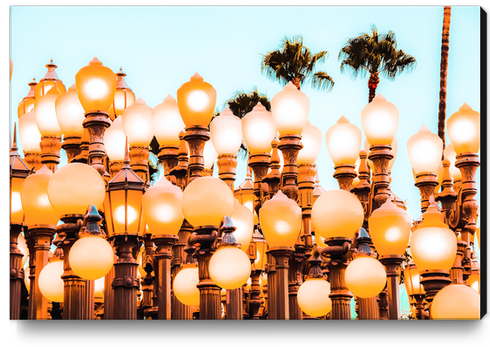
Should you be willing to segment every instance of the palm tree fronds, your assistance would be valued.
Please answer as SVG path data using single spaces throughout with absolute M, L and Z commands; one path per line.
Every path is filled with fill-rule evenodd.
M 314 74 L 311 78 L 311 85 L 315 88 L 319 88 L 317 89 L 322 90 L 329 91 L 333 89 L 334 83 L 333 79 L 325 72 L 323 71 L 319 71 Z

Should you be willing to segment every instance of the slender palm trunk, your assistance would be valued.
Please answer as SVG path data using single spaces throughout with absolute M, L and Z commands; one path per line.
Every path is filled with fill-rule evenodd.
M 451 12 L 451 6 L 444 6 L 444 13 L 442 35 L 441 57 L 440 72 L 440 86 L 439 103 L 438 126 L 438 136 L 442 139 L 443 143 L 443 150 L 445 147 L 445 129 L 446 107 L 446 96 L 447 74 L 448 61 L 449 41 L 450 20 Z
M 378 73 L 371 73 L 370 78 L 368 82 L 369 94 L 369 102 L 370 104 L 376 95 L 376 92 L 377 86 L 379 83 L 379 78 Z
M 292 82 L 297 88 L 299 91 L 300 89 L 300 79 L 297 77 L 295 77 Z

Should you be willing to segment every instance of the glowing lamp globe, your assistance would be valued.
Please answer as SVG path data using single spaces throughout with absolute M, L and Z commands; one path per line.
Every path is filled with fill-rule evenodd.
M 85 119 L 85 115 L 84 110 L 79 100 L 75 83 L 68 90 L 67 92 L 59 96 L 55 101 L 56 114 L 59 126 L 65 138 L 74 137 L 82 137 L 84 129 L 82 124 Z
M 440 290 L 436 295 L 432 303 L 431 312 L 432 319 L 437 320 L 476 320 L 480 319 L 480 295 L 473 289 L 467 286 L 459 284 L 451 284 Z
M 197 285 L 199 282 L 199 276 L 198 271 L 197 264 L 186 264 L 183 269 L 178 272 L 173 281 L 173 292 L 178 300 L 185 305 L 190 306 L 198 306 L 200 301 L 200 294 Z
M 308 278 L 301 285 L 298 291 L 297 296 L 298 304 L 302 311 L 308 315 L 315 317 L 323 316 L 329 313 L 332 308 L 332 303 L 329 296 L 330 292 L 330 283 L 321 278 Z
M 347 267 L 345 273 L 345 280 L 347 287 L 355 296 L 363 298 L 369 298 L 377 296 L 384 288 L 386 284 L 386 274 L 385 269 L 381 263 L 378 260 L 371 257 L 361 256 L 353 260 Z
M 399 117 L 399 112 L 395 105 L 389 102 L 379 93 L 370 104 L 369 102 L 361 111 L 361 121 L 364 133 L 370 145 L 391 145 L 397 130 Z
M 316 127 L 307 121 L 302 133 L 301 143 L 303 144 L 303 148 L 298 152 L 297 165 L 306 164 L 311 164 L 315 163 L 319 154 L 321 146 L 322 136 L 321 131 Z
M 277 93 L 271 100 L 271 109 L 272 115 L 276 128 L 280 135 L 293 134 L 301 134 L 308 118 L 309 108 L 309 100 L 307 96 L 296 88 L 292 82 L 288 82 L 288 83 L 281 92 Z
M 332 160 L 337 167 L 343 164 L 350 164 L 354 165 L 359 156 L 359 152 L 361 148 L 362 137 L 362 133 L 355 125 L 350 123 L 343 115 L 337 122 L 336 124 L 329 128 L 326 134 L 326 142 L 329 153 Z
M 53 175 L 48 184 L 48 194 L 50 202 L 60 215 L 75 214 L 83 214 L 87 211 L 88 206 L 92 204 L 100 208 L 105 198 L 105 182 L 97 171 L 91 166 L 81 163 L 71 163 L 60 167 Z
M 232 246 L 224 246 L 217 251 L 211 258 L 209 264 L 209 273 L 211 278 L 219 287 L 230 290 L 238 288 L 244 285 L 250 277 L 251 271 L 251 265 L 250 260 L 247 254 L 239 248 Z
M 445 158 L 449 160 L 450 161 L 450 165 L 449 170 L 450 168 L 450 173 L 454 181 L 462 179 L 462 175 L 460 169 L 455 166 L 456 160 L 456 152 L 455 152 L 453 144 L 450 144 L 446 146 L 444 154 Z
M 224 216 L 228 216 L 232 215 L 234 208 L 234 199 L 233 194 L 228 185 L 221 180 L 215 177 L 201 177 L 192 181 L 186 188 L 183 193 L 182 200 L 182 209 L 184 216 L 190 224 L 195 227 L 207 225 L 219 225 Z
M 169 94 L 162 103 L 157 105 L 152 111 L 151 115 L 152 119 L 152 127 L 157 140 L 161 146 L 170 147 L 175 147 L 179 148 L 180 142 L 179 133 L 185 129 L 185 125 L 180 114 L 176 100 Z
M 53 174 L 44 164 L 36 173 L 28 176 L 22 185 L 21 194 L 22 204 L 25 216 L 24 223 L 27 227 L 31 227 L 35 225 L 49 225 L 54 226 L 58 223 L 60 215 L 53 207 L 48 197 L 48 184 Z
M 64 272 L 63 261 L 55 261 L 47 264 L 40 272 L 38 281 L 39 289 L 45 298 L 51 301 L 62 303 L 64 300 L 64 283 L 61 277 Z
M 249 150 L 251 155 L 261 153 L 270 153 L 272 148 L 271 143 L 274 139 L 277 133 L 276 127 L 271 113 L 267 111 L 265 107 L 259 102 L 253 109 L 252 111 L 246 114 L 242 121 L 242 125 L 243 137 L 247 147 Z
M 20 118 L 18 123 L 19 127 L 19 136 L 24 152 L 25 153 L 32 152 L 37 153 L 41 152 L 40 144 L 41 140 L 41 134 L 37 125 L 36 121 L 36 117 L 34 109 L 26 113 Z
M 111 120 L 113 120 L 118 117 L 121 116 L 124 110 L 135 102 L 135 96 L 133 92 L 127 85 L 125 79 L 126 74 L 122 70 L 122 68 L 120 68 L 119 72 L 116 73 L 116 88 L 113 101 L 109 109 L 109 113 Z
M 209 140 L 205 142 L 203 152 L 204 169 L 210 170 L 213 166 L 217 158 L 217 153 L 216 151 L 212 140 Z
M 39 83 L 35 86 L 35 99 L 37 100 L 42 96 L 46 94 L 52 89 L 57 90 L 61 95 L 65 93 L 66 88 L 62 82 L 57 76 L 56 71 L 57 65 L 53 63 L 52 58 L 46 66 L 48 70 L 45 75 L 44 78 L 40 79 Z
M 106 152 L 111 162 L 118 161 L 122 161 L 124 160 L 126 144 L 126 136 L 124 132 L 123 125 L 123 121 L 122 117 L 117 117 L 112 123 L 110 127 L 106 129 L 104 136 L 104 141 Z
M 102 277 L 94 281 L 94 296 L 97 297 L 104 297 L 105 281 L 105 276 Z
M 403 271 L 407 293 L 409 295 L 422 295 L 426 293 L 423 286 L 420 282 L 421 277 L 420 272 L 412 260 L 408 265 Z
M 211 84 L 204 82 L 203 78 L 196 72 L 191 78 L 189 82 L 184 83 L 177 91 L 177 100 L 179 111 L 186 126 L 187 127 L 199 126 L 203 127 L 207 127 L 212 118 L 216 102 L 216 91 Z
M 373 211 L 369 219 L 368 219 L 370 234 L 377 252 L 380 256 L 387 255 L 397 255 L 404 254 L 406 248 L 409 241 L 411 228 L 411 221 L 410 217 L 406 211 L 394 204 L 391 200 L 387 200 L 381 207 Z
M 139 97 L 134 104 L 125 109 L 122 115 L 124 132 L 128 138 L 129 144 L 132 146 L 148 146 L 153 138 L 152 119 L 151 115 L 152 111 L 151 107 L 147 106 L 145 102 Z
M 88 65 L 79 70 L 75 77 L 78 96 L 81 103 L 86 113 L 95 112 L 99 111 L 104 112 L 108 111 L 114 99 L 117 84 L 116 80 L 116 76 L 111 69 L 105 66 L 95 57 Z
M 58 91 L 54 88 L 53 88 L 44 95 L 36 99 L 35 104 L 34 110 L 36 119 L 36 123 L 39 129 L 40 133 L 44 136 L 61 136 L 62 132 L 58 121 L 56 113 L 55 102 L 59 95 Z
M 430 132 L 428 128 L 422 126 L 417 133 L 410 138 L 407 143 L 408 156 L 411 164 L 416 174 L 428 172 L 436 172 L 439 166 L 443 151 L 443 145 L 442 140 L 437 135 Z
M 228 107 L 227 107 L 222 113 L 211 121 L 210 126 L 211 139 L 218 155 L 225 154 L 236 155 L 242 143 L 242 121 L 232 113 Z
M 435 204 L 429 206 L 426 212 L 422 215 L 423 221 L 418 226 L 416 230 L 411 234 L 410 244 L 413 260 L 420 272 L 426 270 L 442 270 L 449 271 L 453 265 L 456 257 L 457 247 L 457 239 L 454 233 L 442 220 L 442 215 Z
M 143 208 L 143 216 L 149 228 L 151 234 L 156 235 L 166 234 L 177 235 L 184 219 L 182 211 L 182 198 L 183 194 L 180 188 L 172 184 L 162 175 L 159 181 L 148 189 L 143 196 L 142 200 Z
M 468 277 L 467 281 L 470 287 L 476 291 L 478 293 L 480 293 L 480 275 L 478 274 L 473 274 Z
M 241 244 L 241 249 L 245 252 L 248 248 L 252 239 L 254 228 L 254 220 L 253 213 L 245 206 L 241 205 L 237 199 L 234 199 L 234 211 L 230 217 L 236 229 L 233 234 L 235 237 L 237 242 Z
M 311 216 L 313 229 L 315 233 L 327 239 L 337 237 L 353 238 L 356 231 L 362 226 L 364 218 L 364 211 L 362 205 L 356 196 L 349 192 L 342 190 L 331 190 L 325 192 L 318 198 L 313 206 Z
M 87 236 L 81 238 L 74 243 L 69 254 L 69 259 L 70 265 L 75 274 L 84 279 L 91 280 L 96 280 L 106 275 L 112 268 L 114 261 L 114 253 L 111 245 L 106 240 L 99 236 Z
M 467 152 L 478 153 L 480 146 L 480 113 L 475 111 L 465 103 L 459 108 L 459 110 L 450 116 L 447 121 L 447 132 L 451 143 L 453 144 L 455 152 L 458 154 Z
M 260 210 L 259 216 L 263 234 L 270 248 L 283 247 L 293 247 L 297 239 L 300 232 L 302 220 L 301 213 L 301 209 L 295 201 L 287 197 L 282 191 L 278 191 L 272 199 L 266 201 Z

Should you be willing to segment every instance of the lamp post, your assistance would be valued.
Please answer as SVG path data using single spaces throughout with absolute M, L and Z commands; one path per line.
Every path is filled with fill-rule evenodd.
M 20 319 L 21 287 L 21 283 L 25 275 L 22 266 L 23 256 L 27 256 L 18 247 L 19 234 L 24 230 L 24 213 L 21 198 L 21 189 L 23 183 L 30 173 L 30 170 L 21 158 L 17 151 L 16 134 L 16 126 L 14 123 L 14 133 L 12 146 L 10 152 L 10 320 Z
M 78 96 L 81 103 L 85 111 L 85 119 L 82 126 L 88 130 L 90 140 L 88 164 L 92 166 L 106 179 L 109 177 L 103 162 L 105 156 L 104 135 L 105 129 L 109 127 L 111 123 L 109 117 L 108 110 L 114 98 L 116 87 L 116 76 L 110 69 L 106 67 L 95 57 L 88 65 L 79 70 L 75 77 Z
M 420 281 L 421 279 L 420 272 L 412 259 L 408 265 L 403 271 L 405 284 L 407 291 L 407 295 L 415 301 L 416 318 L 419 320 L 428 319 L 428 314 L 425 310 L 424 305 L 425 291 Z

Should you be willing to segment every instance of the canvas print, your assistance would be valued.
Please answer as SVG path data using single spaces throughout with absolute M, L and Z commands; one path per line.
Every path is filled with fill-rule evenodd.
M 10 11 L 10 320 L 479 320 L 486 312 L 485 289 L 486 194 L 481 185 L 481 173 L 486 173 L 484 110 L 481 95 L 485 90 L 482 28 L 487 14 L 478 6 L 11 6 Z M 39 25 L 38 18 L 56 18 L 55 25 Z

